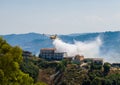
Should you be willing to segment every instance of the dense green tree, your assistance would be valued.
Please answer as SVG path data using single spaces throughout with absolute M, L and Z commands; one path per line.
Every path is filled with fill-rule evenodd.
M 116 73 L 116 74 L 107 75 L 105 78 L 107 81 L 109 78 L 109 82 L 107 82 L 111 84 L 109 85 L 120 85 L 120 74 Z M 111 81 L 111 82 L 110 83 L 110 81 Z
M 100 64 L 96 64 L 92 62 L 90 65 L 90 71 L 97 70 L 101 70 L 102 69 L 102 65 Z
M 97 77 L 91 82 L 91 85 L 102 85 L 102 81 L 101 78 Z
M 110 64 L 106 62 L 106 64 L 105 62 L 103 66 L 104 68 L 104 75 L 107 75 L 109 73 L 111 66 Z
M 16 46 L 14 47 L 10 46 L 6 41 L 1 38 L 0 39 L 0 81 L 1 81 L 0 85 L 31 85 L 33 84 L 33 80 L 30 76 L 29 78 L 29 75 L 24 73 L 19 69 L 19 65 L 22 60 L 22 52 L 20 48 Z
M 104 78 L 103 82 L 101 83 L 104 85 L 112 85 L 112 81 L 110 79 Z
M 34 63 L 28 60 L 28 62 L 22 62 L 20 66 L 20 69 L 25 73 L 29 74 L 34 80 L 35 82 L 37 79 L 39 70 L 38 66 L 34 65 Z
M 0 85 L 32 85 L 34 84 L 34 80 L 29 75 L 24 73 L 20 70 L 20 66 L 19 66 L 22 61 L 22 50 L 17 46 L 13 47 L 8 44 L 4 39 L 0 37 Z M 40 83 L 38 84 L 35 85 L 45 85 Z

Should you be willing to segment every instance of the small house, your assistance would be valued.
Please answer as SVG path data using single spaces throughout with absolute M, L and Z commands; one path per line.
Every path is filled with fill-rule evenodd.
M 112 67 L 120 67 L 120 63 L 112 63 Z
M 23 57 L 31 57 L 32 56 L 32 52 L 27 51 L 23 51 L 22 54 Z
M 85 58 L 84 61 L 86 63 L 92 63 L 96 64 L 103 65 L 103 58 Z
M 76 55 L 73 60 L 73 62 L 78 63 L 83 62 L 84 58 L 84 56 Z

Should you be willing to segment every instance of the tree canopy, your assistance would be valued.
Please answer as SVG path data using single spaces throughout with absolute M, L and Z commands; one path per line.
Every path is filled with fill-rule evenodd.
M 34 80 L 29 75 L 24 73 L 20 70 L 20 66 L 19 66 L 22 61 L 22 50 L 17 46 L 13 47 L 7 43 L 4 39 L 0 37 L 0 85 L 32 85 L 34 84 Z M 40 83 L 37 83 L 37 85 L 40 85 Z

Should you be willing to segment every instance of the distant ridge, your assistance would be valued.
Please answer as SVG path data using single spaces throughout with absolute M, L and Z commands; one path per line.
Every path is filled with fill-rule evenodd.
M 88 33 L 76 33 L 65 35 L 58 35 L 62 40 L 68 43 L 74 43 L 74 40 L 81 41 L 85 42 L 83 41 L 93 40 L 98 36 L 100 35 L 102 39 L 103 43 L 102 47 L 101 48 L 101 52 L 103 53 L 107 53 L 113 51 L 119 53 L 120 53 L 120 31 L 116 31 L 112 32 L 113 31 L 106 31 L 108 32 L 104 32 Z M 38 54 L 41 48 L 46 48 L 53 47 L 52 42 L 53 41 L 49 39 L 49 35 L 36 33 L 27 33 L 25 34 L 15 34 L 3 35 L 4 39 L 8 41 L 7 42 L 13 46 L 17 45 L 21 47 L 22 49 L 30 51 L 34 54 Z

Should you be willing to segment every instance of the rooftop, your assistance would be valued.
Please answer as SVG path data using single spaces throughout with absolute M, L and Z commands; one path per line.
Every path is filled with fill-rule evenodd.
M 57 50 L 54 48 L 43 48 L 40 50 Z

